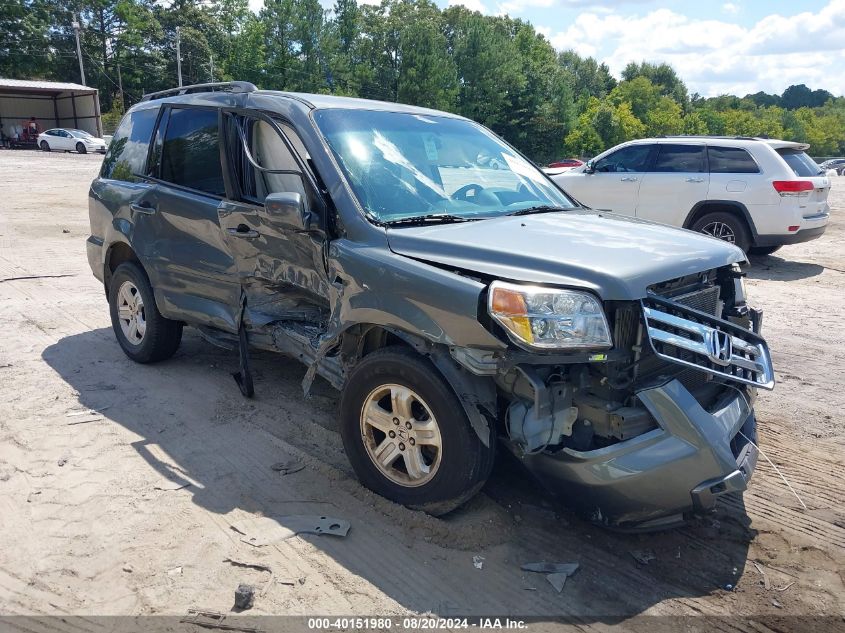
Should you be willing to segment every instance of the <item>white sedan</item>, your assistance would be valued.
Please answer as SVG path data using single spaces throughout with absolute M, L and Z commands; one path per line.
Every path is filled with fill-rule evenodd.
M 95 137 L 83 130 L 59 128 L 53 128 L 38 135 L 38 145 L 44 151 L 75 151 L 81 154 L 89 152 L 96 152 L 105 153 L 107 145 L 104 139 Z

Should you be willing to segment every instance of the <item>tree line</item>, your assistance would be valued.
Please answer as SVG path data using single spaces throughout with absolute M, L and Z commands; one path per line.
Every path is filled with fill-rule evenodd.
M 178 27 L 181 40 L 182 73 L 185 84 L 236 79 L 250 81 L 263 88 L 357 96 L 419 105 L 455 112 L 485 124 L 539 163 L 570 155 L 591 156 L 619 142 L 649 135 L 691 134 L 760 135 L 810 142 L 813 155 L 845 154 L 845 98 L 801 85 L 791 86 L 781 95 L 758 94 L 709 98 L 691 94 L 673 69 L 666 64 L 630 63 L 617 80 L 606 65 L 572 51 L 558 52 L 530 23 L 506 16 L 486 16 L 457 5 L 440 10 L 431 0 L 382 0 L 380 5 L 359 4 L 354 0 L 337 0 L 331 11 L 325 11 L 318 0 L 267 0 L 256 14 L 241 0 L 0 0 L 0 77 L 80 81 L 72 21 L 80 15 L 82 48 L 88 84 L 99 88 L 107 125 L 113 125 L 123 111 L 147 92 L 173 87 L 177 82 L 175 41 Z

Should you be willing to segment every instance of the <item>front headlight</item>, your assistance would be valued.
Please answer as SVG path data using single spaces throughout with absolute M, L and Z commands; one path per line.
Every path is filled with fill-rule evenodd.
M 608 325 L 600 302 L 590 293 L 579 291 L 519 285 L 496 281 L 491 284 L 488 299 L 488 310 L 491 316 L 506 329 L 513 341 L 522 346 L 538 349 L 606 348 L 612 346 Z

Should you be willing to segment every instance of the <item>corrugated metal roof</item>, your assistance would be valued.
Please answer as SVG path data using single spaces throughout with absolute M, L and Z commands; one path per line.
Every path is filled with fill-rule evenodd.
M 5 88 L 21 91 L 29 90 L 41 92 L 62 92 L 71 91 L 80 93 L 93 93 L 97 89 L 73 83 L 43 81 L 37 80 L 23 80 L 0 78 L 0 92 Z

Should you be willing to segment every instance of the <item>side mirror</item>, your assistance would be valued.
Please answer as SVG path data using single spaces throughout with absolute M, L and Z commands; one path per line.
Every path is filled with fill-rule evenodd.
M 588 160 L 585 165 L 584 173 L 591 174 L 595 172 L 595 168 L 594 161 L 592 160 Z
M 312 226 L 313 215 L 306 209 L 301 194 L 297 192 L 281 192 L 279 193 L 272 193 L 267 196 L 264 203 L 265 207 L 265 212 L 279 228 L 295 232 L 307 232 L 311 230 Z

